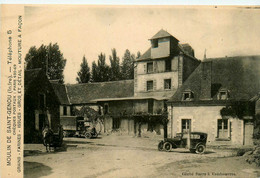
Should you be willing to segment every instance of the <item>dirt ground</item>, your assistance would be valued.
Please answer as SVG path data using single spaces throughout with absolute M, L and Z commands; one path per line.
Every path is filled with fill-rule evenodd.
M 111 135 L 96 139 L 74 138 L 65 138 L 64 147 L 50 153 L 46 153 L 45 148 L 40 144 L 25 144 L 24 173 L 25 177 L 30 177 L 34 178 L 41 177 L 85 178 L 90 177 L 148 177 L 232 177 L 260 177 L 260 170 L 256 167 L 245 162 L 244 157 L 234 157 L 237 151 L 231 150 L 217 149 L 207 148 L 206 154 L 200 155 L 191 153 L 185 149 L 177 149 L 170 152 L 160 152 L 156 149 L 160 138 L 134 138 L 131 136 L 121 136 Z

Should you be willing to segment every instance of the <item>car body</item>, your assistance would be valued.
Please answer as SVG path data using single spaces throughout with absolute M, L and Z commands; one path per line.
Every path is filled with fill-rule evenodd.
M 164 150 L 167 151 L 171 151 L 171 149 L 182 148 L 188 148 L 191 152 L 195 153 L 204 153 L 206 147 L 207 135 L 206 133 L 200 132 L 191 132 L 190 134 L 185 133 L 177 133 L 175 137 L 173 138 L 166 138 L 158 143 L 158 150 L 160 151 Z M 189 138 L 188 140 L 189 135 L 190 135 L 190 139 Z M 189 145 L 189 140 L 190 140 L 190 144 Z

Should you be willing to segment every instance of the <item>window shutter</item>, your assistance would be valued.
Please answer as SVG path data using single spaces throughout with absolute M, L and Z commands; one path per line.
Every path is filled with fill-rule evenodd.
M 145 80 L 143 83 L 144 91 L 147 91 L 147 82 Z
M 35 129 L 38 130 L 39 130 L 39 114 L 37 112 L 35 115 Z
M 157 62 L 155 60 L 153 68 L 155 73 L 156 71 L 157 73 Z
M 63 115 L 63 107 L 64 106 L 60 105 L 60 115 Z
M 147 73 L 147 68 L 145 63 L 144 66 L 144 73 Z
M 155 92 L 156 89 L 156 84 L 157 86 L 156 81 L 157 80 L 153 80 L 153 89 Z

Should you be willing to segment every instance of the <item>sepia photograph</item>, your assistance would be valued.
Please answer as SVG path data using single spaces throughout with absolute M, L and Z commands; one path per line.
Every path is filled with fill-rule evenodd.
M 187 6 L 111 5 L 21 5 L 16 16 L 5 16 L 4 26 L 1 32 L 3 48 L 1 65 L 2 89 L 1 106 L 5 119 L 1 121 L 1 132 L 2 138 L 0 143 L 5 142 L 1 160 L 7 168 L 12 167 L 21 176 L 27 178 L 49 177 L 82 178 L 102 177 L 106 178 L 131 177 L 247 177 L 260 178 L 260 22 L 260 6 Z M 10 20 L 15 28 L 8 27 Z M 6 11 L 2 6 L 2 16 Z

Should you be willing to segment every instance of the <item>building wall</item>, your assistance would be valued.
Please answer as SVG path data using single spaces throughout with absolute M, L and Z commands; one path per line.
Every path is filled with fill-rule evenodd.
M 170 54 L 170 38 L 160 38 L 162 39 L 158 39 L 158 47 L 154 48 L 151 48 L 151 58 L 155 58 L 168 57 Z
M 148 111 L 148 101 L 146 100 L 135 100 L 134 103 L 134 112 L 137 113 L 144 113 L 142 112 L 147 113 Z
M 44 74 L 39 74 L 39 76 L 34 79 L 30 84 L 30 85 L 26 91 L 24 101 L 24 139 L 25 143 L 41 143 L 42 141 L 42 128 L 40 128 L 39 123 L 39 116 L 40 114 L 44 115 L 45 123 L 49 123 L 51 128 L 54 132 L 58 132 L 58 125 L 60 124 L 59 109 L 59 102 L 57 97 L 50 83 L 47 78 Z M 39 94 L 43 94 L 45 98 L 45 109 L 39 107 Z
M 127 114 L 132 114 L 134 111 L 133 101 L 129 100 L 123 100 L 121 101 L 107 101 L 97 103 L 100 104 L 104 109 L 104 105 L 107 104 L 108 104 L 108 113 L 112 115 L 118 115 L 122 114 L 120 115 Z
M 113 125 L 113 121 L 111 117 L 107 116 L 105 116 L 104 119 L 104 132 L 106 133 L 110 133 L 112 130 Z
M 138 114 L 139 113 L 148 113 L 148 100 L 135 100 L 134 103 L 134 113 Z M 158 114 L 162 113 L 162 112 L 164 108 L 164 102 L 166 101 L 160 100 L 154 100 L 153 114 Z
M 174 137 L 176 134 L 181 132 L 181 120 L 184 119 L 191 119 L 191 131 L 193 131 L 204 132 L 208 134 L 208 145 L 217 141 L 218 132 L 218 128 L 217 123 L 218 119 L 222 119 L 221 115 L 220 114 L 220 110 L 224 107 L 220 106 L 209 106 L 187 107 L 173 107 L 169 106 L 168 108 L 169 112 L 168 133 L 168 137 Z M 244 124 L 243 120 L 241 120 L 237 118 L 233 118 L 229 117 L 228 120 L 228 125 L 232 125 L 229 131 L 231 139 L 230 143 L 237 144 L 243 144 Z
M 169 96 L 173 94 L 168 92 L 171 91 L 176 91 L 176 90 L 178 86 L 178 57 L 174 57 L 171 62 L 172 66 L 172 70 L 166 72 L 165 69 L 165 60 L 159 60 L 153 61 L 153 67 L 154 69 L 152 73 L 147 73 L 147 62 L 138 62 L 137 65 L 136 69 L 135 88 L 135 96 L 157 96 L 157 97 L 166 95 L 165 94 L 165 93 L 169 93 Z M 164 80 L 167 79 L 171 79 L 171 89 L 164 89 Z M 153 82 L 153 91 L 147 91 L 147 81 L 149 81 L 152 80 Z

